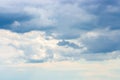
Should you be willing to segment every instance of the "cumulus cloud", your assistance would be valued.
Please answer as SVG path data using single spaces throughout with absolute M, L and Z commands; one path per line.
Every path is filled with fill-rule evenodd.
M 9 62 L 13 63 L 24 62 L 32 63 L 30 62 L 36 63 L 41 62 L 52 61 L 56 60 L 54 61 L 64 60 L 68 60 L 67 58 L 63 57 L 62 58 L 62 53 L 68 54 L 69 52 L 75 50 L 71 48 L 68 48 L 60 47 L 56 44 L 60 41 L 56 39 L 55 39 L 51 36 L 46 36 L 44 32 L 35 31 L 27 33 L 22 34 L 14 33 L 9 31 L 3 30 L 0 31 L 1 35 L 0 33 L 1 43 L 0 41 L 1 46 L 0 53 L 1 53 L 0 57 L 1 57 L 3 63 Z M 75 53 L 77 52 L 79 51 L 75 51 Z
M 120 50 L 119 52 L 120 45 L 118 44 L 119 40 L 119 30 L 117 31 L 101 30 L 97 30 L 85 33 L 80 37 L 78 39 L 74 39 L 66 41 L 62 41 L 53 37 L 54 36 L 49 36 L 44 32 L 37 31 L 33 31 L 26 33 L 15 33 L 10 31 L 4 30 L 0 30 L 0 39 L 1 37 L 0 44 L 1 46 L 0 51 L 1 55 L 0 55 L 2 63 L 38 63 L 62 61 L 78 61 L 82 59 L 87 60 L 106 60 L 115 59 L 119 58 L 120 54 L 119 56 Z M 114 47 L 113 43 L 114 44 L 116 45 Z M 102 42 L 100 41 L 103 40 Z M 113 49 L 112 47 L 113 46 Z

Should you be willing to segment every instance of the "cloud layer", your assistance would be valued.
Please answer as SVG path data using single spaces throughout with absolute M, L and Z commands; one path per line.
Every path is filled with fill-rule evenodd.
M 120 80 L 120 67 L 119 69 L 120 63 L 120 23 L 119 25 L 120 17 L 120 1 L 116 0 L 58 0 L 0 0 L 0 76 L 0 80 L 20 80 L 18 79 L 36 80 L 40 79 L 47 80 L 62 80 L 78 80 Z
M 106 60 L 119 58 L 120 47 L 119 20 L 119 6 L 120 2 L 119 1 L 107 0 L 103 1 L 89 0 L 90 1 L 78 0 L 75 1 L 71 0 L 45 0 L 47 1 L 39 0 L 17 0 L 19 1 L 13 0 L 5 0 L 0 2 L 0 19 L 1 17 L 0 24 L 0 40 L 1 38 L 0 44 L 1 46 L 0 50 L 1 55 L 1 63 L 19 62 L 36 63 L 40 63 L 50 61 L 63 61 L 68 60 L 73 61 L 77 61 L 81 59 L 90 60 Z
M 57 39 L 52 36 L 47 36 L 46 32 L 34 31 L 26 33 L 16 33 L 6 30 L 0 30 L 0 46 L 1 44 L 0 51 L 1 55 L 0 56 L 1 62 L 2 64 L 7 63 L 37 63 L 62 61 L 78 61 L 82 59 L 87 60 L 91 60 L 89 61 L 96 60 L 102 60 L 119 59 L 120 55 L 120 50 L 119 52 L 120 45 L 118 44 L 120 35 L 118 34 L 119 30 L 115 31 L 105 30 L 101 30 L 91 31 L 84 34 L 82 34 L 82 36 L 76 39 L 68 40 L 63 40 Z M 115 45 L 115 46 L 113 45 L 114 43 Z M 113 47 L 115 48 L 112 48 Z

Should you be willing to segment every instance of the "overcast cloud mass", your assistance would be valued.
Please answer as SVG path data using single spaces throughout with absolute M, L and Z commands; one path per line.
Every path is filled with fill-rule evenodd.
M 120 0 L 87 0 L 89 1 L 83 0 L 0 0 L 0 66 L 1 64 L 0 71 L 0 76 L 4 71 L 4 75 L 0 77 L 1 80 L 25 80 L 36 80 L 40 79 L 47 80 L 61 80 L 61 75 L 63 78 L 62 80 L 119 80 L 120 68 L 119 69 L 120 63 L 120 22 L 119 24 L 120 18 Z M 10 75 L 9 71 L 12 71 L 13 75 Z M 102 70 L 93 69 L 95 68 L 102 69 Z M 27 77 L 32 75 L 34 75 L 33 77 Z M 39 74 L 43 76 L 43 77 L 39 77 Z M 22 75 L 21 79 L 19 75 L 23 74 Z M 8 78 L 4 77 L 5 74 Z M 66 69 L 68 65 L 69 69 Z M 65 69 L 61 68 L 65 66 Z M 42 69 L 44 73 L 42 75 Z M 34 67 L 37 69 L 32 69 Z M 47 76 L 49 78 L 44 78 Z M 15 75 L 16 77 L 12 77 Z

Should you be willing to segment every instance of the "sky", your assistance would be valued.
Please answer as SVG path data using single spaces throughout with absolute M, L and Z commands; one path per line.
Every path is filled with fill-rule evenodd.
M 118 0 L 0 0 L 0 80 L 120 80 L 120 40 L 120 1 Z

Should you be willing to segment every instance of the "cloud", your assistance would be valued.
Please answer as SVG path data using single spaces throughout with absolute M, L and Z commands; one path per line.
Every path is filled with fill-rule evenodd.
M 109 13 L 109 9 L 108 11 L 109 5 L 113 7 L 116 3 L 116 0 L 113 5 L 111 2 L 107 4 L 107 1 L 98 1 L 92 0 L 88 1 L 78 0 L 75 1 L 71 0 L 70 1 L 66 0 L 58 1 L 60 0 L 49 1 L 51 0 L 42 1 L 44 0 L 27 1 L 29 0 L 23 1 L 24 0 L 18 1 L 13 0 L 11 1 L 6 1 L 6 0 L 1 3 L 0 8 L 3 12 L 0 12 L 2 20 L 2 23 L 0 28 L 11 30 L 9 31 L 5 30 L 1 30 L 1 35 L 2 43 L 1 52 L 8 53 L 4 51 L 4 48 L 7 48 L 11 50 L 11 53 L 20 52 L 21 56 L 17 55 L 16 60 L 17 58 L 24 62 L 40 63 L 50 61 L 62 61 L 69 60 L 71 61 L 83 59 L 88 60 L 104 60 L 113 59 L 117 58 L 120 48 L 119 41 L 120 33 L 119 35 L 119 30 L 115 30 L 119 27 L 118 21 L 119 21 L 118 16 L 113 13 Z M 2 34 L 9 34 L 9 36 L 7 35 L 2 36 L 4 35 Z M 103 12 L 98 11 L 103 9 Z M 115 11 L 117 15 L 119 13 Z M 120 5 L 116 5 L 117 7 Z M 107 55 L 104 57 L 102 56 Z M 104 3 L 103 5 L 101 4 Z M 12 31 L 14 32 L 9 32 Z M 13 51 L 16 50 L 15 52 Z
M 58 46 L 57 43 L 60 41 L 56 39 L 55 39 L 51 36 L 46 36 L 44 32 L 34 31 L 22 34 L 18 33 L 11 32 L 6 30 L 0 30 L 0 36 L 1 40 L 0 45 L 1 45 L 0 54 L 1 52 L 0 58 L 1 56 L 3 60 L 1 61 L 4 63 L 6 63 L 7 59 L 8 59 L 10 63 L 20 63 L 18 62 L 22 63 L 26 62 L 27 63 L 39 63 L 51 61 L 56 61 L 67 60 L 71 60 L 71 58 L 69 58 L 63 57 L 63 56 L 61 52 L 65 53 L 66 55 L 70 55 L 68 54 L 69 52 L 74 50 L 73 48 L 66 48 Z M 79 51 L 80 50 L 76 50 L 75 49 L 75 53 Z M 6 54 L 10 53 L 9 54 L 9 55 Z M 8 57 L 5 56 L 7 55 Z M 5 34 L 7 35 L 4 35 Z
M 98 0 L 91 0 L 87 1 L 83 0 L 29 0 L 0 0 L 0 40 L 0 75 L 6 75 L 0 77 L 0 79 L 12 79 L 12 78 L 16 79 L 19 77 L 17 73 L 22 74 L 22 78 L 23 80 L 27 78 L 33 80 L 41 78 L 41 74 L 43 79 L 48 79 L 48 74 L 51 80 L 53 78 L 61 79 L 61 77 L 66 80 L 73 80 L 73 78 L 76 80 L 82 79 L 85 80 L 120 80 L 119 74 L 120 70 L 119 65 L 120 67 L 120 41 L 119 18 L 120 14 L 119 9 L 120 1 L 106 0 L 102 1 Z M 5 74 L 7 71 L 7 75 Z
M 120 37 L 119 39 L 120 33 L 119 35 L 119 30 L 111 30 L 107 29 L 103 29 L 101 30 L 95 30 L 88 32 L 84 35 L 81 36 L 83 36 L 81 40 L 84 45 L 88 48 L 88 50 L 94 53 L 98 53 L 101 52 L 99 53 L 104 52 L 102 53 L 106 52 L 110 52 L 118 50 L 120 50 L 120 44 L 119 46 L 120 42 L 119 44 Z
M 94 22 L 96 20 L 96 16 L 93 14 L 92 14 L 85 9 L 81 7 L 83 2 L 84 2 L 83 0 L 79 1 L 75 1 L 74 3 L 69 3 L 69 1 L 61 0 L 63 1 L 57 0 L 52 1 L 48 0 L 46 1 L 38 0 L 32 1 L 34 0 L 28 1 L 22 1 L 24 0 L 18 1 L 13 0 L 11 1 L 4 1 L 0 4 L 3 4 L 4 6 L 1 5 L 0 8 L 1 10 L 2 8 L 3 12 L 0 12 L 1 13 L 7 14 L 8 17 L 6 19 L 4 15 L 3 18 L 5 18 L 5 24 L 1 25 L 4 26 L 8 25 L 6 26 L 8 27 L 2 27 L 0 28 L 6 29 L 10 29 L 11 31 L 20 32 L 26 32 L 34 30 L 41 30 L 46 32 L 50 32 L 49 35 L 51 32 L 54 33 L 59 34 L 61 38 L 65 36 L 66 35 L 73 33 L 73 31 L 77 32 L 78 32 L 78 33 L 72 36 L 77 36 L 79 34 L 79 31 L 78 29 L 74 29 L 73 27 L 77 25 L 76 24 L 80 25 L 84 23 Z M 15 21 L 19 22 L 21 25 L 16 28 L 12 25 Z M 15 18 L 11 18 L 9 19 L 10 15 L 11 17 L 13 14 Z M 79 6 L 78 2 L 82 2 L 81 3 Z M 21 15 L 18 19 L 19 14 L 21 14 Z M 73 30 L 72 32 L 70 29 L 73 28 Z M 68 3 L 63 3 L 66 2 Z M 77 27 L 79 27 L 78 25 Z M 17 15 L 14 15 L 15 14 Z M 23 15 L 25 16 L 22 16 Z M 66 33 L 67 32 L 69 33 Z
M 16 1 L 14 0 L 8 1 L 10 0 L 6 0 L 1 2 L 0 7 L 1 11 L 0 14 L 7 14 L 0 16 L 0 18 L 2 18 L 3 19 L 1 24 L 3 25 L 0 26 L 10 25 L 14 23 L 14 21 L 17 21 L 21 23 L 21 27 L 20 25 L 19 27 L 14 29 L 12 26 L 2 27 L 0 28 L 8 29 L 18 32 L 27 32 L 33 30 L 43 30 L 47 32 L 48 32 L 50 28 L 50 32 L 54 32 L 58 33 L 64 37 L 65 34 L 67 35 L 71 33 L 75 32 L 79 33 L 81 29 L 82 30 L 89 30 L 98 28 L 102 28 L 108 26 L 112 29 L 119 29 L 119 17 L 118 19 L 119 14 L 118 9 L 119 11 L 119 3 L 118 1 L 108 0 L 104 1 L 88 0 L 90 1 L 78 0 L 75 1 L 71 0 L 54 0 L 52 1 L 48 0 L 44 1 L 40 0 L 35 0 L 28 1 L 30 0 L 23 1 L 25 0 L 20 0 Z M 110 9 L 114 11 L 115 12 L 110 13 L 109 7 L 113 9 Z M 4 17 L 7 15 L 9 17 Z M 73 32 L 71 30 L 72 27 L 73 31 Z M 12 17 L 12 18 L 10 17 L 11 15 Z M 3 24 L 4 22 L 6 24 Z M 76 33 L 75 37 L 77 35 Z M 65 33 L 66 32 L 67 32 L 69 33 Z M 19 16 L 19 20 L 18 18 Z M 14 15 L 15 14 L 17 15 Z
M 0 30 L 0 39 L 1 37 L 0 44 L 1 46 L 0 51 L 1 55 L 0 55 L 2 63 L 2 64 L 7 63 L 42 63 L 47 62 L 71 61 L 78 61 L 82 59 L 90 61 L 102 60 L 108 60 L 115 59 L 119 58 L 119 47 L 120 47 L 118 43 L 119 41 L 119 30 L 117 31 L 101 30 L 97 30 L 85 33 L 80 37 L 78 39 L 74 39 L 66 41 L 64 41 L 57 39 L 52 36 L 47 35 L 45 32 L 35 31 L 33 31 L 25 33 L 16 33 L 6 30 Z M 101 42 L 102 38 L 104 40 Z M 112 44 L 116 44 L 115 46 Z M 109 46 L 108 44 L 109 42 Z
M 63 41 L 56 43 L 60 46 L 66 46 L 71 47 L 75 49 L 80 49 L 80 48 L 77 44 L 68 42 L 69 41 L 64 41 L 63 39 Z
M 0 16 L 1 20 L 2 23 L 0 25 L 2 29 L 8 29 L 12 31 L 24 33 L 27 32 L 34 30 L 37 30 L 44 31 L 50 35 L 54 33 L 57 34 L 57 38 L 62 39 L 69 39 L 78 38 L 81 34 L 82 31 L 88 31 L 96 29 L 109 27 L 111 30 L 115 29 L 119 29 L 119 12 L 117 8 L 119 8 L 118 1 L 112 1 L 112 0 L 109 2 L 108 0 L 104 1 L 100 1 L 92 0 L 88 1 L 80 0 L 72 1 L 74 0 L 54 0 L 52 1 L 48 0 L 44 1 L 40 0 L 30 0 L 32 1 L 25 0 L 27 1 L 22 0 L 14 1 L 16 0 L 8 1 L 10 0 L 6 1 L 2 1 L 0 8 L 1 10 L 0 14 L 3 16 Z M 20 25 L 16 27 L 13 26 L 13 25 L 16 20 Z M 110 8 L 113 12 L 111 14 L 110 10 Z
M 40 74 L 42 75 L 42 79 L 43 79 L 48 80 L 46 78 L 47 75 L 50 79 L 54 79 L 56 77 L 54 76 L 61 77 L 62 75 L 62 79 L 73 80 L 75 79 L 78 80 L 82 78 L 84 80 L 90 80 L 88 79 L 97 80 L 115 80 L 113 79 L 119 80 L 120 76 L 119 75 L 120 67 L 119 69 L 120 63 L 119 64 L 120 60 L 120 59 L 114 59 L 116 60 L 101 61 L 103 62 L 99 61 L 92 62 L 90 61 L 81 60 L 78 62 L 72 62 L 68 61 L 58 62 L 50 62 L 38 64 L 29 63 L 31 64 L 25 64 L 11 65 L 3 66 L 5 65 L 0 66 L 1 72 L 4 72 L 3 74 L 8 73 L 10 76 L 10 80 L 12 75 L 13 76 L 18 75 L 18 73 L 21 74 L 21 76 L 17 76 L 17 78 L 23 76 L 22 78 L 24 79 L 26 78 L 31 79 L 29 80 L 33 80 L 40 79 L 41 78 Z M 7 75 L 6 74 L 4 78 L 2 75 L 3 80 L 5 77 L 5 80 Z M 28 75 L 32 75 L 28 77 L 30 78 L 27 77 L 28 73 L 30 74 Z M 8 72 L 10 72 L 11 70 L 12 72 L 12 74 Z M 5 70 L 7 71 L 6 73 L 5 71 Z M 15 73 L 16 71 L 17 73 Z M 58 80 L 60 80 L 59 78 Z

